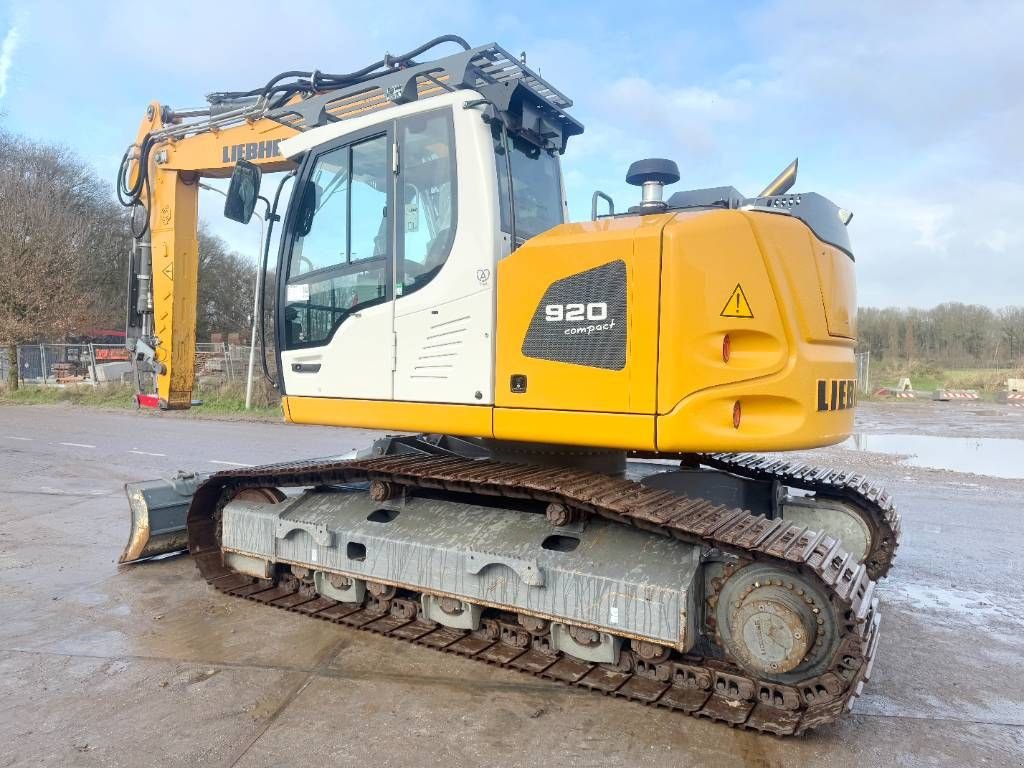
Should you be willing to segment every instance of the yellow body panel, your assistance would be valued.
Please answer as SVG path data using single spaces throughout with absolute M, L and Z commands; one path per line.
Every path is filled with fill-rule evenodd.
M 657 446 L 661 451 L 756 451 L 800 449 L 834 444 L 848 437 L 853 427 L 853 408 L 817 411 L 817 382 L 855 379 L 854 339 L 830 335 L 825 307 L 836 306 L 838 313 L 855 314 L 853 288 L 833 287 L 826 302 L 819 273 L 822 262 L 844 286 L 853 286 L 853 261 L 844 253 L 821 243 L 801 221 L 788 216 L 763 212 L 725 211 L 680 215 L 665 229 Z M 736 285 L 741 285 L 753 317 L 723 316 Z M 739 429 L 733 426 L 733 411 L 738 402 L 741 416 Z M 723 341 L 729 335 L 729 362 L 724 361 Z
M 777 374 L 766 378 L 709 388 L 698 392 L 683 400 L 669 412 L 657 417 L 657 449 L 662 451 L 779 451 L 803 449 L 834 444 L 847 438 L 853 430 L 853 408 L 847 405 L 841 410 L 818 412 L 816 400 L 817 381 L 850 380 L 854 378 L 855 366 L 848 358 L 852 356 L 840 347 L 808 346 L 801 361 L 795 355 L 791 364 Z M 733 409 L 738 401 L 741 411 L 740 428 L 733 427 Z
M 564 225 L 533 239 L 499 263 L 497 273 L 496 389 L 495 398 L 497 407 L 625 413 L 653 413 L 657 381 L 657 344 L 661 230 L 669 216 L 648 216 Z M 535 311 L 552 282 L 618 260 L 625 262 L 629 306 L 639 308 L 627 317 L 627 364 L 621 371 L 579 366 L 526 357 L 521 349 Z M 513 374 L 526 376 L 530 384 L 523 395 L 510 392 L 509 381 Z
M 463 436 L 492 437 L 492 407 L 486 406 L 331 398 L 286 396 L 281 399 L 286 422 L 373 429 L 382 429 L 406 432 L 437 432 Z
M 543 442 L 567 445 L 581 445 L 598 448 L 630 448 L 638 450 L 655 450 L 655 419 L 654 415 L 528 409 L 495 408 L 494 413 L 494 437 L 499 439 L 529 442 Z
M 841 441 L 853 430 L 852 394 L 846 399 L 847 383 L 855 377 L 854 342 L 848 335 L 853 312 L 852 262 L 847 255 L 818 241 L 802 222 L 786 215 L 738 210 L 708 210 L 633 217 L 562 226 L 529 242 L 498 266 L 498 291 L 495 438 L 664 451 L 766 451 L 816 447 Z M 616 261 L 625 261 L 628 289 L 625 367 L 615 370 L 531 357 L 524 353 L 524 341 L 549 287 L 555 282 Z M 818 386 L 842 381 L 842 407 L 818 408 Z M 525 377 L 526 392 L 513 391 L 513 376 Z M 825 308 L 835 317 L 830 335 Z M 733 426 L 738 402 L 739 426 Z
M 840 250 L 832 246 L 816 243 L 818 251 L 817 265 L 828 329 L 832 335 L 855 339 L 857 335 L 856 316 L 856 282 L 854 266 L 850 259 Z
M 786 363 L 788 347 L 773 287 L 746 213 L 724 210 L 677 214 L 664 230 L 664 252 L 661 287 L 662 305 L 659 346 L 658 414 L 667 414 L 686 397 L 708 387 L 765 376 L 780 370 Z M 740 314 L 750 313 L 754 317 L 730 316 L 725 313 L 736 308 L 733 299 L 738 286 L 746 302 Z M 729 362 L 723 360 L 723 342 L 728 334 L 731 351 Z

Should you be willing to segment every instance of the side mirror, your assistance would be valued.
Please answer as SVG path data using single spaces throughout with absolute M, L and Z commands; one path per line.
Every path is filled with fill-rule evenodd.
M 231 178 L 225 202 L 224 213 L 226 218 L 245 224 L 249 222 L 254 211 L 259 192 L 261 180 L 261 169 L 256 165 L 246 160 L 239 160 L 235 166 Z

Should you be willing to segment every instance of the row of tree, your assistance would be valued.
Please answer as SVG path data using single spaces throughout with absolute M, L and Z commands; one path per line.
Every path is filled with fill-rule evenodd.
M 926 361 L 945 368 L 1018 368 L 1024 366 L 1024 306 L 1013 306 L 995 310 L 984 306 L 955 303 L 945 303 L 928 310 L 909 308 L 861 308 L 858 315 L 858 347 L 885 361 L 900 362 Z
M 114 200 L 111 186 L 65 147 L 37 143 L 0 130 L 0 343 L 9 348 L 22 342 L 41 341 L 57 342 L 81 335 L 91 328 L 123 327 L 128 256 L 131 244 L 127 211 Z M 200 270 L 197 333 L 199 340 L 216 331 L 246 331 L 256 270 L 252 263 L 226 247 L 225 243 L 201 227 L 199 233 Z

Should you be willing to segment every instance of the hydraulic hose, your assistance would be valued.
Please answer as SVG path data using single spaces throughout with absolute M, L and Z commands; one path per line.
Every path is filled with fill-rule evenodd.
M 142 238 L 149 229 L 150 191 L 148 179 L 149 156 L 152 143 L 147 135 L 141 145 L 132 144 L 126 149 L 120 163 L 115 186 L 117 198 L 122 205 L 132 209 L 130 225 L 133 236 L 138 239 Z M 137 149 L 139 155 L 135 158 L 138 170 L 134 182 L 129 181 L 132 153 Z M 141 207 L 143 214 L 140 226 L 136 222 L 136 213 Z M 146 194 L 146 204 L 142 205 L 141 198 L 144 189 Z
M 264 87 L 246 91 L 219 92 L 209 95 L 210 100 L 216 102 L 259 96 L 267 98 L 273 95 L 282 94 L 275 102 L 280 104 L 296 92 L 328 91 L 355 84 L 382 69 L 392 69 L 413 63 L 413 59 L 430 49 L 445 43 L 454 43 L 468 51 L 471 47 L 465 39 L 457 35 L 449 34 L 436 37 L 406 53 L 395 56 L 387 54 L 381 59 L 353 72 L 341 74 L 328 74 L 315 71 L 301 71 L 295 70 L 283 72 L 273 77 Z M 295 82 L 281 83 L 290 78 L 294 78 Z

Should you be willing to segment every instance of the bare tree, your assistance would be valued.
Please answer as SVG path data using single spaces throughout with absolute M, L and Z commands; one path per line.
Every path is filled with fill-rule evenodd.
M 101 238 L 109 232 L 109 220 L 100 219 L 97 212 L 110 209 L 109 189 L 97 180 L 93 172 L 64 148 L 38 144 L 0 132 L 0 252 L 0 341 L 13 351 L 18 341 L 60 338 L 95 321 L 99 302 L 89 263 Z M 16 374 L 11 383 L 16 387 Z
M 236 252 L 229 250 L 223 240 L 209 233 L 205 227 L 199 226 L 199 261 L 197 339 L 204 339 L 216 332 L 238 332 L 243 334 L 248 327 L 252 310 L 256 271 L 256 266 Z
M 16 344 L 29 341 L 53 341 L 84 333 L 89 327 L 115 327 L 124 322 L 127 260 L 131 245 L 127 214 L 114 200 L 109 186 L 66 148 L 36 143 L 0 130 L 0 344 L 9 347 L 11 386 L 17 388 Z M 203 339 L 212 331 L 243 331 L 247 326 L 256 267 L 226 247 L 222 240 L 201 229 L 198 334 Z

